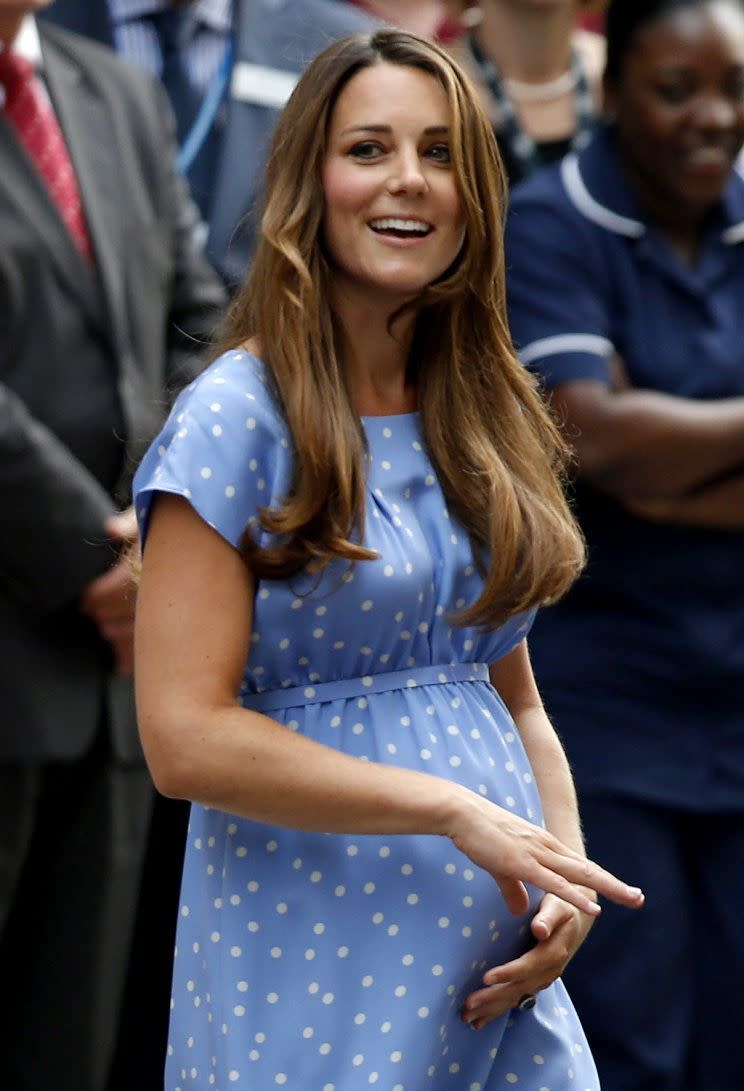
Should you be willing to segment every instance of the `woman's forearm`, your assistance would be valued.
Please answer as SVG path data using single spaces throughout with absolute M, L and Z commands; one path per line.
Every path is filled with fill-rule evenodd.
M 744 471 L 702 486 L 682 496 L 629 502 L 625 505 L 634 513 L 654 521 L 721 529 L 738 530 L 744 529 Z
M 457 795 L 464 789 L 426 773 L 360 760 L 298 734 L 262 714 L 236 707 L 208 708 L 170 707 L 159 727 L 143 718 L 142 730 L 148 761 L 157 787 L 163 794 L 184 798 L 240 816 L 283 827 L 329 832 L 393 834 L 400 833 L 446 834 L 452 825 Z
M 614 391 L 595 381 L 576 381 L 557 388 L 552 395 L 553 406 L 576 453 L 578 473 L 593 484 L 622 500 L 677 498 L 721 475 L 744 465 L 744 397 L 715 401 L 697 401 L 651 390 L 629 389 Z
M 578 852 L 584 852 L 576 794 L 567 758 L 542 706 L 533 706 L 520 711 L 515 718 L 531 764 L 543 807 L 546 828 L 568 846 Z

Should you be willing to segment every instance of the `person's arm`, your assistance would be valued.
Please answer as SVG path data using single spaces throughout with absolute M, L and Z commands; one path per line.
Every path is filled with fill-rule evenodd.
M 727 530 L 744 530 L 744 469 L 738 472 L 702 486 L 682 496 L 665 498 L 645 497 L 626 501 L 625 506 L 635 514 L 652 521 Z
M 35 611 L 50 612 L 76 601 L 85 588 L 116 561 L 116 553 L 106 534 L 105 523 L 115 512 L 113 502 L 98 481 L 61 440 L 32 414 L 24 401 L 8 387 L 0 383 L 0 501 L 2 508 L 0 539 L 0 581 L 9 593 Z
M 563 749 L 543 707 L 533 676 L 526 644 L 524 640 L 517 648 L 491 667 L 491 680 L 506 704 L 517 726 L 531 765 L 542 803 L 546 828 L 579 856 L 584 854 L 577 802 L 570 770 Z M 587 935 L 594 918 L 554 894 L 546 894 L 531 925 L 535 946 L 525 954 L 506 964 L 489 969 L 483 976 L 485 988 L 474 991 L 466 1000 L 462 1012 L 463 1020 L 478 1029 L 515 1006 L 523 995 L 536 992 L 546 987 L 559 977 Z M 596 897 L 593 889 L 585 889 L 589 899 Z
M 639 389 L 615 389 L 598 380 L 584 379 L 560 384 L 551 393 L 552 405 L 576 454 L 578 475 L 622 501 L 679 499 L 722 474 L 744 467 L 744 397 L 713 401 L 697 401 L 656 391 Z
M 186 798 L 231 813 L 285 827 L 327 832 L 448 835 L 473 861 L 493 875 L 511 911 L 526 911 L 525 881 L 554 892 L 592 915 L 599 911 L 586 886 L 630 907 L 639 905 L 641 895 L 548 833 L 463 787 L 420 772 L 365 762 L 298 735 L 265 715 L 239 707 L 236 698 L 250 645 L 254 582 L 239 553 L 201 519 L 183 498 L 161 494 L 156 498 L 149 521 L 138 600 L 135 647 L 138 718 L 146 756 L 156 785 L 164 795 Z
M 576 455 L 577 474 L 622 502 L 631 499 L 676 497 L 744 464 L 744 397 L 712 401 L 698 401 L 645 388 L 629 386 L 623 362 L 617 359 L 617 340 L 619 288 L 608 259 L 603 232 L 569 207 L 560 188 L 549 189 L 548 173 L 515 192 L 506 228 L 507 279 L 510 325 L 522 361 L 539 376 Z

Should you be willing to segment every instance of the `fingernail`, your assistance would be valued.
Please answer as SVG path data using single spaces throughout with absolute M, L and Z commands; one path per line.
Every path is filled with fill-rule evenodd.
M 601 907 L 598 903 L 594 902 L 589 902 L 590 907 L 589 911 L 595 915 L 599 915 L 602 911 Z
M 628 892 L 631 896 L 638 897 L 644 897 L 643 892 L 641 888 L 633 887 L 628 886 Z

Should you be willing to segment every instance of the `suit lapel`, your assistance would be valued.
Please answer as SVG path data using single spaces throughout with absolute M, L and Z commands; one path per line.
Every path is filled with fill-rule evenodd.
M 122 344 L 123 331 L 119 327 L 124 312 L 122 253 L 123 227 L 117 195 L 117 157 L 112 145 L 112 122 L 107 103 L 96 87 L 86 80 L 74 60 L 57 49 L 42 33 L 46 77 L 49 89 L 74 167 L 108 313 L 108 323 L 117 343 Z M 80 264 L 86 264 L 70 243 Z M 89 281 L 94 280 L 86 266 L 85 272 Z
M 94 279 L 77 249 L 48 191 L 43 179 L 20 145 L 13 127 L 0 114 L 0 159 L 4 167 L 0 173 L 0 189 L 16 209 L 19 216 L 38 236 L 41 243 L 45 247 L 68 288 L 81 298 L 93 317 L 100 316 L 100 308 L 97 303 Z

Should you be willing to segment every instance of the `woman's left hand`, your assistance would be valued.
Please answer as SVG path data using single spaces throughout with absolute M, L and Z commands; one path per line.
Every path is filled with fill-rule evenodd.
M 534 994 L 552 984 L 561 974 L 586 937 L 593 923 L 593 918 L 552 894 L 547 893 L 530 925 L 536 945 L 515 960 L 487 971 L 482 978 L 486 987 L 470 994 L 464 1003 L 461 1015 L 463 1020 L 475 1029 L 479 1029 L 518 1005 L 521 998 L 528 994 Z

